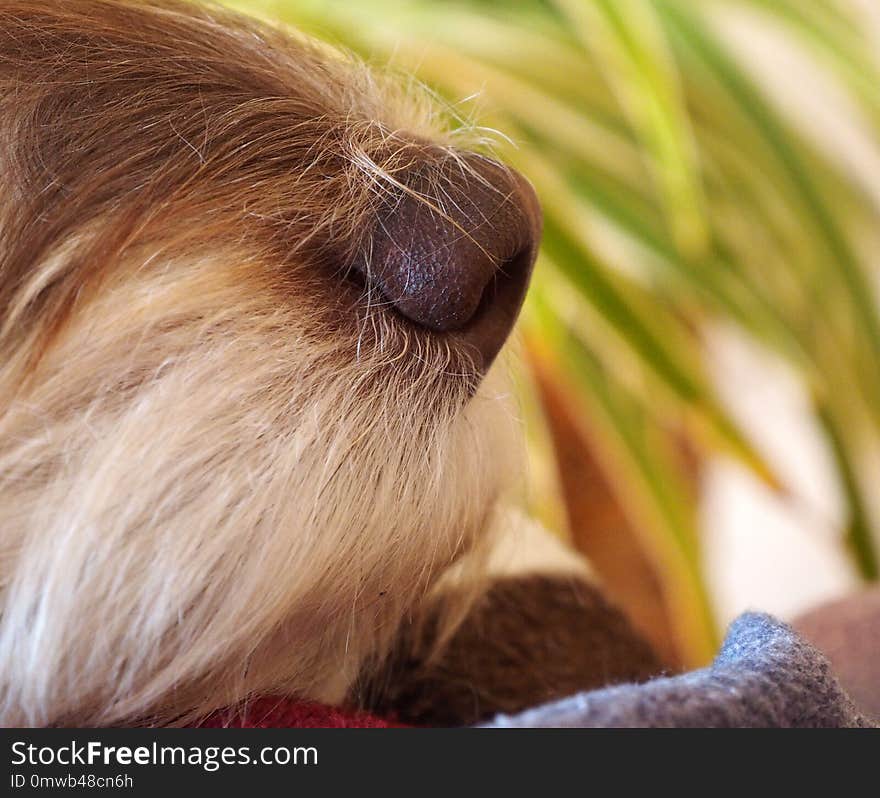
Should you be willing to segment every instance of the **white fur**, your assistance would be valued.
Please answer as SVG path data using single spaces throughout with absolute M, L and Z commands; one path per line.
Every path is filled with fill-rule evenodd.
M 0 565 L 3 611 L 0 627 L 0 721 L 3 725 L 106 724 L 128 721 L 175 722 L 263 692 L 282 690 L 319 701 L 338 702 L 365 657 L 381 649 L 400 620 L 451 561 L 488 531 L 495 502 L 518 458 L 507 443 L 512 413 L 494 375 L 467 404 L 460 381 L 448 377 L 449 353 L 411 351 L 413 341 L 378 342 L 355 357 L 357 330 L 322 335 L 318 311 L 273 305 L 265 294 L 241 289 L 242 262 L 209 258 L 181 264 L 154 258 L 137 279 L 119 280 L 73 319 L 26 389 L 1 383 L 6 395 L 17 394 L 0 420 Z

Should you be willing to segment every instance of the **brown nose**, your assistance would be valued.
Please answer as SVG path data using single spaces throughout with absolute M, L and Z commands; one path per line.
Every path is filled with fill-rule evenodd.
M 533 188 L 521 175 L 488 159 L 472 155 L 453 158 L 447 155 L 443 161 L 426 163 L 399 181 L 402 187 L 382 209 L 372 240 L 372 254 L 363 277 L 404 317 L 426 330 L 447 334 L 467 347 L 481 372 L 488 369 L 512 329 L 524 298 L 540 238 L 541 214 Z

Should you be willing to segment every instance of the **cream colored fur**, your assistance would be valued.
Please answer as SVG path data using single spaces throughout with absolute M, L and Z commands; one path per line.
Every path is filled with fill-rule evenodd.
M 376 652 L 446 564 L 488 530 L 496 498 L 517 458 L 506 442 L 513 411 L 493 378 L 467 404 L 444 372 L 452 363 L 442 350 L 421 353 L 418 372 L 393 365 L 413 352 L 355 351 L 356 329 L 330 338 L 310 334 L 309 314 L 240 295 L 235 279 L 240 263 L 219 252 L 191 264 L 152 262 L 151 273 L 110 289 L 73 320 L 26 389 L 20 391 L 0 420 L 0 510 L 3 615 L 0 624 L 0 719 L 4 725 L 105 724 L 133 721 L 172 722 L 239 701 L 256 692 L 281 690 L 327 702 L 339 701 L 365 655 Z

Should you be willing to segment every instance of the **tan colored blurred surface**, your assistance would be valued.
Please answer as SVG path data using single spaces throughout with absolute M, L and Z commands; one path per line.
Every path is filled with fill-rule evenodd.
M 822 605 L 802 615 L 791 623 L 800 634 L 828 657 L 841 684 L 862 712 L 880 721 L 880 586 L 849 597 Z

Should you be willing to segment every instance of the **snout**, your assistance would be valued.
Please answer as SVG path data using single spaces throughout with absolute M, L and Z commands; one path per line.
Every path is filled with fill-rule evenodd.
M 534 190 L 524 177 L 494 161 L 477 155 L 454 156 L 444 153 L 442 158 L 425 159 L 399 179 L 390 199 L 382 205 L 372 237 L 370 255 L 359 268 L 361 278 L 407 322 L 433 334 L 448 336 L 453 343 L 465 349 L 481 374 L 491 365 L 511 331 L 523 303 L 538 248 L 542 217 Z

